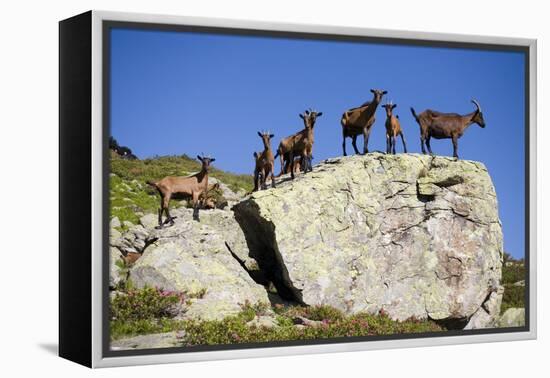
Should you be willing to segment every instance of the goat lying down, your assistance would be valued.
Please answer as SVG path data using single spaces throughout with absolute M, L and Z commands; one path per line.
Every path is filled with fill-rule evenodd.
M 175 217 L 170 216 L 169 209 L 170 198 L 175 194 L 183 194 L 191 197 L 193 206 L 193 219 L 199 222 L 199 208 L 200 202 L 199 197 L 208 191 L 208 176 L 210 165 L 216 159 L 209 157 L 205 157 L 197 156 L 197 158 L 202 164 L 201 171 L 191 176 L 184 177 L 168 176 L 156 182 L 147 181 L 147 184 L 152 186 L 157 189 L 161 197 L 160 206 L 158 213 L 158 224 L 157 228 L 162 228 L 168 223 L 173 226 Z M 166 213 L 166 219 L 162 222 L 162 214 Z

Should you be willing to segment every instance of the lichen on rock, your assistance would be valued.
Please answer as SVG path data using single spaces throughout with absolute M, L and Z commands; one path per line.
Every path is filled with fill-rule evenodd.
M 366 155 L 330 159 L 318 165 L 312 172 L 281 184 L 275 189 L 258 192 L 233 207 L 237 219 L 245 233 L 250 251 L 263 269 L 270 270 L 278 288 L 296 301 L 309 305 L 329 305 L 350 313 L 365 311 L 374 313 L 383 308 L 393 319 L 403 320 L 412 317 L 423 319 L 428 318 L 463 327 L 493 293 L 500 289 L 502 257 L 502 235 L 495 190 L 487 171 L 482 163 L 413 154 L 389 155 L 375 153 Z M 498 310 L 483 321 L 478 320 L 475 326 L 482 327 L 493 324 Z

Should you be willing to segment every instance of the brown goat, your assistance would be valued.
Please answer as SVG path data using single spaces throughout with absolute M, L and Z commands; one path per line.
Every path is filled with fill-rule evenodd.
M 386 130 L 386 153 L 389 154 L 391 153 L 396 154 L 396 140 L 397 136 L 400 136 L 403 144 L 404 153 L 407 153 L 406 143 L 400 124 L 398 116 L 393 116 L 393 110 L 397 105 L 390 102 L 382 106 L 386 111 L 386 116 L 387 116 L 385 124 Z
M 294 168 L 294 172 L 297 173 L 301 171 L 302 169 L 302 160 L 301 156 L 297 156 L 296 158 L 295 156 Z M 289 174 L 290 172 L 290 164 L 289 162 L 285 162 L 285 164 L 283 172 L 281 172 L 275 177 L 280 177 L 285 174 Z
M 276 186 L 274 174 L 274 158 L 271 146 L 271 139 L 275 136 L 269 132 L 258 132 L 258 133 L 264 145 L 264 150 L 260 153 L 254 152 L 255 163 L 254 178 L 254 191 L 257 191 L 261 186 L 261 189 L 266 189 L 266 181 L 269 174 L 271 175 L 272 187 L 275 188 Z
M 169 223 L 173 226 L 175 217 L 171 217 L 169 211 L 169 203 L 173 194 L 183 194 L 191 197 L 193 205 L 193 219 L 199 222 L 199 198 L 203 192 L 208 191 L 208 176 L 210 164 L 216 160 L 214 158 L 197 156 L 197 159 L 201 161 L 202 165 L 201 171 L 191 176 L 183 177 L 168 176 L 156 182 L 148 181 L 146 182 L 157 189 L 161 198 L 160 208 L 158 214 L 158 228 L 162 228 L 165 224 Z M 166 214 L 166 220 L 162 223 L 162 215 L 164 211 Z
M 363 134 L 364 138 L 364 153 L 368 153 L 368 142 L 371 129 L 375 121 L 375 113 L 378 105 L 382 99 L 382 96 L 388 92 L 386 91 L 372 89 L 370 90 L 373 94 L 373 100 L 370 102 L 366 102 L 359 107 L 350 109 L 343 113 L 341 120 L 343 139 L 342 147 L 344 156 L 347 156 L 346 149 L 346 138 L 348 137 L 352 138 L 352 145 L 356 154 L 359 154 L 356 144 L 357 135 Z
M 285 171 L 289 171 L 293 180 L 295 176 L 295 157 L 300 157 L 304 173 L 312 170 L 312 152 L 314 141 L 314 128 L 317 117 L 322 116 L 323 112 L 318 112 L 310 109 L 299 115 L 303 120 L 305 128 L 297 133 L 283 139 L 280 143 L 275 157 L 280 156 L 281 164 L 281 176 Z
M 463 135 L 465 131 L 471 124 L 475 123 L 484 129 L 485 123 L 481 109 L 479 104 L 476 100 L 472 100 L 477 109 L 473 112 L 468 114 L 462 115 L 455 113 L 443 113 L 428 109 L 417 115 L 414 109 L 411 106 L 411 111 L 414 117 L 420 126 L 421 138 L 421 145 L 422 153 L 426 154 L 424 144 L 426 145 L 430 154 L 433 154 L 430 145 L 430 138 L 441 139 L 452 139 L 453 147 L 453 156 L 458 160 L 458 139 Z

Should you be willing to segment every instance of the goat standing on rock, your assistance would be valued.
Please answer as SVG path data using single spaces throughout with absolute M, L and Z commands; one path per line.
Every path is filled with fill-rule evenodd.
M 317 117 L 321 117 L 323 113 L 310 109 L 299 115 L 303 119 L 305 128 L 299 132 L 283 139 L 280 143 L 275 157 L 280 156 L 281 162 L 281 175 L 290 167 L 291 178 L 294 179 L 295 167 L 295 157 L 300 156 L 304 174 L 312 170 L 312 150 L 314 142 L 314 127 Z
M 271 139 L 275 136 L 269 132 L 258 132 L 258 133 L 264 145 L 264 150 L 260 153 L 254 152 L 255 163 L 254 178 L 254 191 L 257 191 L 259 188 L 266 189 L 266 181 L 269 174 L 271 175 L 272 187 L 275 188 L 274 165 L 274 158 L 271 146 Z
M 420 126 L 421 136 L 421 145 L 422 153 L 426 154 L 424 143 L 425 143 L 430 154 L 433 154 L 430 145 L 430 138 L 441 139 L 452 139 L 453 147 L 453 156 L 458 160 L 458 140 L 464 133 L 468 126 L 475 123 L 484 129 L 485 123 L 480 105 L 476 100 L 472 100 L 477 109 L 473 112 L 465 115 L 460 115 L 456 113 L 443 113 L 428 109 L 417 115 L 414 109 L 410 108 L 413 115 Z
M 387 154 L 393 153 L 395 156 L 396 152 L 396 138 L 399 134 L 403 143 L 404 153 L 407 153 L 406 143 L 404 137 L 400 124 L 398 116 L 393 116 L 393 110 L 397 105 L 391 102 L 382 106 L 385 108 L 387 117 L 385 125 L 386 129 L 386 142 L 387 146 L 386 151 Z
M 364 138 L 364 154 L 368 153 L 368 142 L 371 129 L 375 121 L 375 113 L 378 105 L 387 91 L 371 89 L 373 96 L 373 100 L 370 102 L 366 102 L 359 107 L 347 110 L 342 116 L 341 121 L 343 136 L 343 141 L 342 145 L 343 151 L 343 155 L 347 157 L 346 148 L 346 138 L 348 137 L 352 138 L 352 145 L 356 154 L 359 154 L 356 144 L 357 135 L 363 134 Z
M 162 228 L 165 224 L 169 223 L 173 226 L 175 217 L 171 217 L 169 211 L 169 203 L 173 194 L 183 194 L 191 197 L 193 205 L 193 219 L 199 222 L 199 196 L 208 190 L 208 176 L 210 165 L 216 159 L 209 157 L 205 157 L 197 156 L 197 159 L 201 161 L 202 165 L 201 171 L 191 176 L 183 177 L 178 177 L 168 176 L 156 182 L 148 181 L 146 182 L 157 189 L 161 198 L 160 208 L 158 214 L 158 228 Z M 162 215 L 164 211 L 166 214 L 166 219 L 162 222 Z

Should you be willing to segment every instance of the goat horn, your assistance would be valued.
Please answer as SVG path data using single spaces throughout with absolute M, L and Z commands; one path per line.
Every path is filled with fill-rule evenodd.
M 481 112 L 481 108 L 478 102 L 474 99 L 470 100 L 475 104 L 479 112 Z

